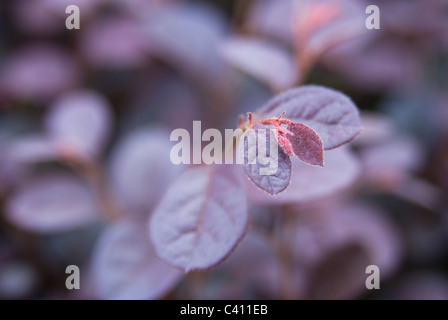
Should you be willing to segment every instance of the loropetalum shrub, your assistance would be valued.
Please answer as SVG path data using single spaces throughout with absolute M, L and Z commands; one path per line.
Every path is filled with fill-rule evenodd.
M 248 202 L 245 190 L 244 172 L 259 189 L 274 197 L 288 187 L 294 171 L 290 157 L 295 155 L 302 161 L 313 166 L 324 166 L 324 150 L 334 149 L 351 141 L 362 130 L 358 110 L 348 97 L 339 92 L 319 86 L 304 86 L 289 90 L 275 97 L 253 114 L 249 113 L 247 122 L 239 125 L 245 129 L 275 129 L 265 131 L 267 136 L 273 133 L 278 144 L 270 144 L 266 138 L 266 155 L 269 155 L 269 148 L 278 147 L 278 171 L 271 175 L 260 175 L 260 169 L 265 164 L 259 159 L 253 164 L 246 162 L 242 165 L 206 165 L 187 169 L 171 186 L 152 215 L 149 224 L 150 236 L 158 256 L 171 265 L 187 270 L 211 268 L 227 257 L 245 234 L 248 224 Z M 248 149 L 258 147 L 257 143 L 245 146 L 245 134 L 238 139 L 238 145 L 246 151 L 246 161 Z
M 37 80 L 22 87 L 23 81 L 14 81 L 24 61 L 35 65 L 26 53 L 1 79 L 12 96 L 39 98 L 50 108 L 44 112 L 41 132 L 13 139 L 7 145 L 0 169 L 4 187 L 14 190 L 5 203 L 5 217 L 14 227 L 42 235 L 58 233 L 99 221 L 108 221 L 93 251 L 90 271 L 96 297 L 111 299 L 150 299 L 163 297 L 188 271 L 208 269 L 217 265 L 230 255 L 259 216 L 249 213 L 260 204 L 285 212 L 269 212 L 274 222 L 266 229 L 279 227 L 280 233 L 273 236 L 281 245 L 269 253 L 265 242 L 261 247 L 263 256 L 271 257 L 266 267 L 290 262 L 282 234 L 297 225 L 287 219 L 287 211 L 295 211 L 294 204 L 324 199 L 352 184 L 359 171 L 357 160 L 343 145 L 354 139 L 361 130 L 360 118 L 356 107 L 346 95 L 328 88 L 304 84 L 309 71 L 322 53 L 365 27 L 346 17 L 345 5 L 352 6 L 352 2 L 341 0 L 323 1 L 333 5 L 315 5 L 314 1 L 302 0 L 305 15 L 295 15 L 290 8 L 291 2 L 260 1 L 261 11 L 256 8 L 258 22 L 248 17 L 252 37 L 228 36 L 226 20 L 208 7 L 178 4 L 145 11 L 131 2 L 119 6 L 131 6 L 132 24 L 125 18 L 102 22 L 86 24 L 81 31 L 79 52 L 93 69 L 112 65 L 120 67 L 156 64 L 159 59 L 170 66 L 193 87 L 199 87 L 198 94 L 208 105 L 202 116 L 221 120 L 221 114 L 236 118 L 235 94 L 233 66 L 265 83 L 275 97 L 237 122 L 244 134 L 235 141 L 234 151 L 243 148 L 243 155 L 257 149 L 258 143 L 245 146 L 245 133 L 267 129 L 265 143 L 274 135 L 274 144 L 266 143 L 266 149 L 277 148 L 278 171 L 273 175 L 259 175 L 264 163 L 221 165 L 175 166 L 170 161 L 169 132 L 163 127 L 141 128 L 117 133 L 121 136 L 108 155 L 105 151 L 116 121 L 118 128 L 125 127 L 121 118 L 114 119 L 110 102 L 100 90 L 72 89 L 66 93 L 63 89 L 76 87 L 82 76 L 69 70 L 71 83 L 60 88 L 39 77 L 47 68 L 33 68 Z M 172 108 L 164 118 L 175 122 L 195 116 L 195 94 L 175 86 L 162 87 L 166 96 L 175 96 L 180 100 L 163 103 L 162 107 L 181 104 L 182 108 Z M 276 30 L 276 26 L 287 30 L 278 30 L 287 47 L 259 38 Z M 61 167 L 29 173 L 29 168 L 39 162 L 57 162 Z M 287 6 L 280 18 L 265 19 L 270 6 Z M 294 239 L 294 254 L 307 256 L 308 245 Z M 250 234 L 246 239 L 249 247 L 265 236 Z M 112 39 L 122 37 L 121 41 L 89 41 L 100 34 Z M 153 78 L 167 74 L 156 65 Z M 375 248 L 375 233 L 365 233 Z M 42 80 L 50 89 L 42 98 Z M 294 24 L 283 24 L 293 14 Z M 281 269 L 288 281 L 291 274 Z M 146 90 L 149 85 L 143 80 L 141 85 Z M 346 221 L 355 221 L 353 213 Z M 351 229 L 348 238 L 357 233 Z M 174 88 L 180 97 L 171 94 Z M 298 297 L 292 293 L 283 297 Z M 126 46 L 129 50 L 118 50 Z
M 394 274 L 405 256 L 405 271 L 429 262 L 440 263 L 446 255 L 445 198 L 447 175 L 446 87 L 447 13 L 445 0 L 386 1 L 318 0 L 295 0 L 219 1 L 235 15 L 230 18 L 204 1 L 156 0 L 109 1 L 97 0 L 16 0 L 0 4 L 0 110 L 0 232 L 0 298 L 33 297 L 131 299 L 180 298 L 289 298 L 352 298 L 367 294 L 387 298 L 386 290 L 366 292 L 366 266 L 374 264 L 381 269 L 381 285 L 395 286 Z M 217 165 L 174 165 L 170 160 L 170 130 L 189 127 L 200 119 L 204 128 L 239 128 L 241 133 L 230 146 L 223 147 L 225 156 L 263 154 L 279 163 L 273 175 L 261 175 L 261 169 L 271 169 L 262 158 L 253 163 Z M 408 277 L 416 286 L 403 286 L 398 298 L 421 294 L 423 298 L 433 295 L 435 282 L 446 293 L 445 277 L 424 275 Z M 81 290 L 64 290 L 65 267 L 73 263 L 81 268 Z M 69 31 L 64 27 L 66 5 L 79 5 L 82 14 L 81 29 Z M 366 8 L 373 3 L 381 8 L 381 30 L 366 30 Z M 357 108 L 343 93 L 307 83 L 317 83 L 346 92 L 362 106 L 363 134 L 346 146 L 361 129 Z M 255 131 L 257 140 L 249 139 Z

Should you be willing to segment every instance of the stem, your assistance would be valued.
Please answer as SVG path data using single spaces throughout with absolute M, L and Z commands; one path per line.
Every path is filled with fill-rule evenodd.
M 278 212 L 274 212 L 275 216 L 274 227 L 267 235 L 272 248 L 276 255 L 280 263 L 279 270 L 279 287 L 281 299 L 290 300 L 297 299 L 298 295 L 298 291 L 296 287 L 295 271 L 296 267 L 294 253 L 289 244 L 288 237 L 287 227 L 295 224 L 296 218 L 296 213 L 291 211 L 288 206 L 282 206 Z
M 112 196 L 112 192 L 109 187 L 111 185 L 105 173 L 97 160 L 91 157 L 64 157 L 64 163 L 74 170 L 80 176 L 85 180 L 96 195 L 102 213 L 107 221 L 112 222 L 126 215 L 124 210 Z
M 390 190 L 391 194 L 392 194 L 402 199 L 421 207 L 433 212 L 437 212 L 442 202 L 443 197 L 443 193 L 440 189 L 428 182 L 423 180 L 416 177 L 409 176 L 400 184 L 396 187 Z

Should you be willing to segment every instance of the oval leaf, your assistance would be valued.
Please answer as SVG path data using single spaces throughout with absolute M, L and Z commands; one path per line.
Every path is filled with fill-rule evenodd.
M 295 2 L 296 6 L 294 12 L 294 30 L 295 40 L 297 45 L 306 47 L 306 49 L 316 57 L 333 47 L 352 39 L 360 36 L 366 32 L 364 7 L 359 3 L 355 1 L 345 0 L 315 1 L 311 0 L 302 0 Z
M 260 189 L 271 195 L 275 195 L 285 190 L 290 184 L 292 169 L 291 158 L 280 148 L 276 139 L 274 139 L 275 145 L 271 147 L 271 137 L 274 133 L 268 126 L 256 124 L 252 131 L 248 130 L 243 134 L 239 141 L 238 148 L 238 154 L 244 155 L 244 170 L 251 181 Z M 266 145 L 266 151 L 265 155 L 259 152 L 259 146 Z M 253 165 L 249 159 L 251 154 L 257 156 Z M 271 148 L 277 148 L 278 151 L 277 156 L 270 152 Z M 254 138 L 250 139 L 249 135 L 255 133 Z M 258 134 L 265 130 L 266 134 Z M 264 169 L 269 172 L 263 172 Z
M 354 183 L 359 174 L 360 170 L 359 161 L 349 152 L 344 148 L 328 152 L 325 155 L 326 162 L 324 167 L 313 167 L 298 160 L 299 159 L 293 158 L 294 166 L 294 173 L 291 180 L 291 184 L 286 191 L 275 197 L 270 197 L 256 189 L 251 184 L 248 186 L 249 190 L 248 194 L 251 201 L 255 203 L 271 203 L 275 204 L 302 203 L 316 200 L 333 195 L 335 193 L 347 188 Z
M 205 81 L 212 81 L 213 84 L 225 74 L 224 65 L 218 54 L 217 47 L 224 36 L 226 29 L 225 22 L 222 15 L 211 7 L 198 4 L 192 6 L 181 5 L 172 7 L 168 10 L 162 10 L 156 15 L 147 20 L 147 25 L 146 32 L 148 39 L 148 49 L 150 54 L 159 58 L 175 66 L 187 74 Z
M 289 131 L 295 135 L 292 136 L 288 134 L 288 138 L 291 143 L 293 151 L 298 157 L 302 161 L 309 164 L 323 167 L 324 163 L 324 153 L 322 141 L 315 131 L 306 125 L 293 123 L 287 127 Z
M 141 129 L 131 133 L 120 142 L 112 154 L 110 166 L 110 171 L 113 188 L 116 192 L 116 194 L 127 208 L 133 213 L 146 215 L 151 212 L 171 183 L 178 176 L 181 171 L 182 167 L 174 165 L 170 160 L 170 146 L 165 142 L 169 140 L 169 132 L 162 129 Z
M 220 52 L 224 59 L 235 67 L 251 75 L 266 84 L 275 91 L 281 91 L 289 88 L 293 86 L 297 78 L 297 67 L 291 54 L 271 43 L 260 40 L 240 37 L 234 37 L 227 40 L 221 45 Z
M 80 78 L 79 67 L 70 53 L 58 46 L 39 44 L 33 44 L 13 52 L 2 61 L 2 71 L 0 75 L 0 87 L 2 91 L 13 97 L 42 101 L 47 101 L 64 92 L 77 86 Z
M 135 20 L 113 17 L 115 18 L 100 18 L 95 20 L 82 35 L 80 43 L 80 48 L 87 61 L 93 66 L 98 67 L 126 68 L 133 67 L 139 67 L 149 60 L 146 54 L 146 41 L 143 30 L 143 26 Z
M 97 293 L 100 299 L 123 300 L 133 299 L 138 300 L 143 300 L 160 298 L 165 294 L 174 286 L 182 276 L 182 272 L 169 266 L 163 262 L 157 257 L 142 225 L 130 221 L 124 220 L 108 227 L 101 236 L 96 246 L 93 257 L 92 268 Z
M 15 139 L 9 144 L 6 151 L 7 156 L 7 160 L 16 163 L 27 164 L 39 162 L 52 161 L 60 160 L 61 156 L 54 144 L 46 136 L 38 135 L 30 135 Z
M 98 155 L 105 143 L 111 129 L 111 115 L 107 101 L 101 96 L 93 92 L 87 91 L 79 91 L 68 94 L 62 97 L 52 108 L 46 119 L 46 125 L 49 136 L 56 143 L 64 147 L 72 148 L 82 153 L 86 153 L 90 155 Z
M 92 222 L 99 217 L 100 211 L 90 190 L 79 180 L 72 176 L 64 174 L 58 174 L 36 178 L 28 183 L 14 195 L 7 204 L 6 212 L 6 216 L 11 223 L 21 228 L 40 233 L 55 232 L 74 228 Z
M 257 111 L 257 118 L 262 119 L 279 116 L 284 112 L 286 112 L 284 117 L 296 122 L 306 124 L 316 131 L 322 140 L 325 150 L 333 149 L 351 141 L 359 134 L 362 128 L 358 109 L 347 96 L 334 90 L 318 86 L 311 85 L 289 90 L 275 97 Z
M 362 112 L 361 117 L 362 124 L 363 126 L 363 130 L 353 143 L 360 147 L 367 147 L 383 143 L 393 138 L 397 135 L 394 127 L 394 123 L 392 119 L 386 116 L 371 112 Z
M 252 33 L 258 34 L 279 40 L 280 40 L 288 44 L 292 44 L 294 37 L 293 30 L 294 2 L 291 0 L 276 1 L 268 0 L 261 0 L 253 3 L 250 8 L 244 27 Z
M 422 146 L 413 137 L 404 135 L 394 137 L 383 143 L 365 148 L 361 152 L 360 157 L 363 162 L 366 173 L 373 178 L 382 171 L 397 172 L 411 172 L 417 170 L 422 165 L 424 152 Z
M 237 244 L 245 232 L 247 226 L 248 214 L 247 200 L 239 166 L 217 166 L 197 167 L 184 172 L 169 190 L 152 216 L 149 227 L 151 239 L 160 258 L 174 266 L 180 267 L 187 271 L 194 269 L 205 269 L 217 264 L 225 258 Z

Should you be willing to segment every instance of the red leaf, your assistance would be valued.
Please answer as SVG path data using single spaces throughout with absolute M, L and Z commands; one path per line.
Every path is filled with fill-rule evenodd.
M 249 187 L 248 195 L 250 200 L 254 203 L 267 204 L 280 204 L 305 203 L 322 199 L 333 195 L 351 186 L 359 175 L 360 167 L 357 159 L 345 148 L 338 149 L 326 152 L 325 157 L 326 160 L 325 167 L 313 167 L 300 161 L 296 158 L 291 159 L 294 166 L 294 172 L 291 178 L 291 182 L 288 189 L 275 197 L 271 197 L 253 187 L 251 183 L 248 183 Z
M 300 124 L 295 123 L 288 126 L 288 130 L 289 130 L 295 135 L 288 135 L 288 138 L 292 145 L 292 149 L 299 159 L 311 165 L 315 165 L 323 167 L 324 163 L 324 153 L 322 141 L 315 131 L 306 125 Z
M 358 109 L 348 97 L 338 91 L 319 86 L 311 85 L 300 87 L 289 90 L 275 97 L 269 101 L 254 115 L 256 120 L 271 118 L 275 118 L 284 113 L 286 118 L 294 122 L 306 124 L 316 131 L 322 140 L 325 150 L 333 149 L 351 141 L 359 134 L 362 128 Z
M 285 137 L 280 133 L 278 135 L 278 140 L 279 144 L 282 148 L 284 152 L 290 156 L 294 155 L 293 154 L 293 148 L 291 143 L 289 139 Z

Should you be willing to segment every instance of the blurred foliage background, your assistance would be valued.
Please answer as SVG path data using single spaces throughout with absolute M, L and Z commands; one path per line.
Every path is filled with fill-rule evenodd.
M 448 2 L 441 0 L 346 1 L 342 0 L 232 0 L 200 1 L 176 0 L 1 0 L 0 11 L 0 299 L 77 299 L 84 298 L 261 299 L 448 299 Z M 293 203 L 266 204 L 252 198 L 250 231 L 229 259 L 211 271 L 181 274 L 157 260 L 145 231 L 120 226 L 120 216 L 144 224 L 160 198 L 182 169 L 169 164 L 169 132 L 177 127 L 191 129 L 193 120 L 201 120 L 204 128 L 235 128 L 239 115 L 257 109 L 278 92 L 304 84 L 318 84 L 341 91 L 352 98 L 362 113 L 364 131 L 350 146 L 350 156 L 335 156 L 335 165 L 319 177 L 304 174 L 310 185 Z M 366 265 L 379 264 L 381 271 L 381 290 L 368 291 L 364 286 Z M 68 291 L 65 287 L 65 268 L 72 263 L 81 267 L 81 290 Z M 381 11 L 381 30 L 365 29 L 366 6 L 376 3 Z M 67 30 L 65 7 L 76 3 L 81 11 L 81 30 Z M 280 235 L 290 248 L 289 261 L 286 265 L 269 240 L 273 234 Z

